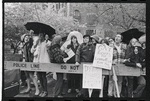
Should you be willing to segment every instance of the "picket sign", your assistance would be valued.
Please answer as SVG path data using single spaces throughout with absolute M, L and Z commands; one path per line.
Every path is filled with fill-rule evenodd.
M 88 64 L 83 64 L 83 79 L 82 83 L 83 81 L 82 85 L 83 83 L 82 88 L 88 88 L 89 93 L 89 97 L 91 97 L 91 96 L 93 89 L 102 89 L 102 69 L 101 68 L 93 67 L 92 65 Z
M 94 58 L 93 62 L 93 66 L 105 69 L 111 70 L 112 63 L 113 53 L 113 48 L 105 44 L 97 44 L 96 47 Z

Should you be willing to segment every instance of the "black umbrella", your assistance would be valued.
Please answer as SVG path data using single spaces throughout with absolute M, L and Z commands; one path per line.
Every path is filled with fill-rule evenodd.
M 138 39 L 144 34 L 146 33 L 140 31 L 136 28 L 132 29 L 130 29 L 120 34 L 124 37 L 123 38 L 122 42 L 127 43 L 125 44 L 129 44 L 130 40 L 133 38 L 134 38 Z
M 49 35 L 50 38 L 54 33 L 55 35 L 55 29 L 48 25 L 38 22 L 26 22 L 28 23 L 23 26 L 25 26 L 27 30 L 33 30 L 34 32 L 34 34 L 39 34 L 41 32 Z

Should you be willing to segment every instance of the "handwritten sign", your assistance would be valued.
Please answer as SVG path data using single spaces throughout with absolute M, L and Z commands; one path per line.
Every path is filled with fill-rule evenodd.
M 66 62 L 76 54 L 71 50 L 73 49 L 67 49 L 69 50 L 65 51 L 67 53 L 68 57 L 66 58 L 64 58 L 64 62 Z
M 83 88 L 98 89 L 102 89 L 102 69 L 100 68 L 94 67 L 91 65 L 87 64 L 83 64 Z
M 94 57 L 93 66 L 106 69 L 111 70 L 112 63 L 113 53 L 113 48 L 106 45 L 107 44 L 102 45 L 104 44 L 97 44 L 96 47 L 95 56 Z

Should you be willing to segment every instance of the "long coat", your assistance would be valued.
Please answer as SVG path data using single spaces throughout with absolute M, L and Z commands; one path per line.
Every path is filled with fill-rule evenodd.
M 25 43 L 23 47 L 23 57 L 25 58 L 25 62 L 33 62 L 33 54 L 31 52 L 31 48 L 33 44 L 32 45 L 33 41 L 31 37 L 29 40 L 29 42 Z

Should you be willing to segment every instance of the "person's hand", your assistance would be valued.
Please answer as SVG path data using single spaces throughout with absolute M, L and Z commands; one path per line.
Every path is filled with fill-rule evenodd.
M 123 62 L 121 63 L 125 63 L 127 60 L 127 59 L 125 59 L 121 61 Z
M 143 68 L 143 74 L 146 74 L 146 68 Z
M 142 68 L 142 65 L 140 63 L 136 63 L 136 66 L 140 68 Z
M 75 65 L 79 65 L 78 61 L 77 63 L 76 61 Z

